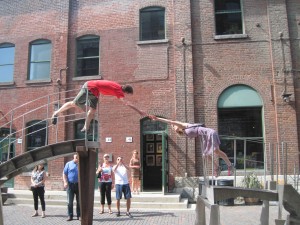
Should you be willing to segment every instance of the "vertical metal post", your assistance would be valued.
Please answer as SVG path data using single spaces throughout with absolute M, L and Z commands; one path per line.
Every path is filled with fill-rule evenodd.
M 279 146 L 277 142 L 276 144 L 276 182 L 278 183 L 279 168 Z
M 284 147 L 284 142 L 281 142 L 281 147 L 282 161 L 282 168 L 284 181 L 285 184 L 285 165 L 284 167 L 285 163 L 283 162 L 285 162 Z
M 25 122 L 25 118 L 23 114 L 22 121 L 22 132 L 21 136 L 22 138 L 22 142 L 21 146 L 22 146 L 21 150 L 21 154 L 24 153 L 25 147 L 25 142 L 26 134 L 25 136 L 24 131 L 25 127 L 24 129 Z
M 274 181 L 274 161 L 273 148 L 273 144 L 269 143 L 270 155 L 270 159 L 271 169 L 270 167 L 271 173 L 271 181 Z
M 212 184 L 214 187 L 214 149 L 213 150 L 212 153 L 212 158 L 211 156 L 212 160 Z M 213 138 L 212 140 L 212 149 L 213 147 L 214 148 L 214 143 Z
M 288 159 L 286 158 L 288 157 L 287 154 L 287 143 L 284 143 L 285 159 L 284 163 L 285 169 L 285 175 L 284 184 L 287 184 L 287 175 L 288 171 L 287 164 Z
M 79 195 L 80 201 L 81 221 L 81 225 L 92 225 L 93 223 L 94 196 L 95 178 L 96 155 L 96 149 L 88 149 L 83 146 L 76 146 L 76 150 L 79 156 Z
M 236 163 L 237 154 L 236 156 L 236 139 L 234 139 L 234 163 L 235 169 L 237 164 Z M 236 187 L 236 169 L 234 171 L 235 171 L 234 176 L 234 187 Z
M 45 145 L 49 144 L 48 143 L 48 125 L 49 111 L 50 100 L 50 96 L 48 94 L 48 100 L 46 112 L 46 119 L 47 117 L 46 122 L 46 130 Z
M 1 190 L 0 193 L 0 225 L 4 225 L 3 212 L 3 208 L 2 197 Z
M 266 159 L 266 151 L 267 153 L 266 148 L 266 143 L 264 143 L 264 166 L 263 164 L 264 168 L 264 185 L 266 185 L 266 166 L 267 168 Z
M 11 115 L 10 125 L 9 140 L 8 149 L 8 153 L 7 160 L 11 159 L 10 158 L 10 149 L 11 143 L 12 129 L 13 120 L 14 110 L 12 110 Z
M 246 175 L 246 139 L 244 139 L 244 175 Z

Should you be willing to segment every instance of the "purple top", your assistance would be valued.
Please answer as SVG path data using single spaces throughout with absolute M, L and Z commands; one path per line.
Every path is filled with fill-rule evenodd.
M 198 124 L 188 124 L 187 128 L 184 131 L 188 138 L 194 138 L 198 137 L 202 138 L 202 144 L 203 148 L 202 153 L 204 156 L 211 155 L 214 150 L 219 148 L 220 143 L 221 143 L 218 135 L 216 131 L 210 128 L 203 127 L 199 126 L 196 125 Z

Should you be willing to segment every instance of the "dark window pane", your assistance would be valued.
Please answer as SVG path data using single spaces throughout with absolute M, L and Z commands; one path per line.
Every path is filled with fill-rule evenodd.
M 241 8 L 240 0 L 216 0 L 215 3 L 215 9 L 217 13 L 217 11 L 230 10 L 240 10 Z
M 219 134 L 228 136 L 249 137 L 262 137 L 262 121 L 261 108 L 232 108 L 228 109 L 219 109 Z
M 230 14 L 220 14 L 216 15 L 216 33 L 217 35 L 236 34 L 241 34 L 243 33 L 242 26 L 241 13 L 234 13 Z
M 89 130 L 87 139 L 90 141 L 98 141 L 98 123 L 99 122 L 92 120 L 90 124 L 90 130 Z M 81 120 L 76 122 L 75 123 L 75 139 L 84 139 L 85 137 L 85 133 L 81 132 L 82 127 L 83 128 L 85 121 L 86 120 Z M 94 140 L 93 138 L 94 136 Z
M 41 147 L 46 145 L 46 125 L 45 121 L 33 121 L 27 124 L 27 133 L 26 131 L 27 137 L 27 151 L 32 150 L 38 147 Z
M 93 36 L 86 36 L 77 40 L 77 76 L 85 76 L 98 75 L 99 73 L 99 37 Z
M 0 82 L 11 82 L 13 81 L 14 65 L 15 47 L 13 45 L 9 44 L 3 44 L 1 45 L 0 46 Z
M 165 39 L 165 10 L 162 8 L 156 7 L 152 7 L 154 8 L 148 8 L 140 11 L 140 38 L 142 41 L 149 40 L 154 40 Z
M 87 76 L 98 75 L 99 67 L 99 58 L 89 58 L 87 59 L 78 59 L 77 62 L 77 74 L 81 76 Z

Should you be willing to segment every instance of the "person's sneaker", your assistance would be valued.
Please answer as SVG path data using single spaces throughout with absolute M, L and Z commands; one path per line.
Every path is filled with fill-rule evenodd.
M 229 167 L 228 165 L 228 176 L 232 176 L 234 173 L 234 166 L 232 163 Z
M 55 114 L 52 118 L 52 124 L 55 125 L 57 124 L 57 120 L 58 116 L 56 115 Z
M 130 212 L 126 212 L 126 216 L 130 217 L 128 218 L 133 218 L 133 217 Z
M 116 216 L 119 217 L 120 217 L 120 212 L 117 212 Z

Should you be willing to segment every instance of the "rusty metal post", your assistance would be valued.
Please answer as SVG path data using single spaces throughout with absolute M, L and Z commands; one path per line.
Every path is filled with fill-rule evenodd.
M 93 225 L 93 219 L 94 197 L 95 178 L 96 156 L 96 148 L 90 148 L 88 149 L 84 146 L 77 146 L 76 151 L 79 157 L 79 197 L 80 201 L 81 221 L 81 225 Z

